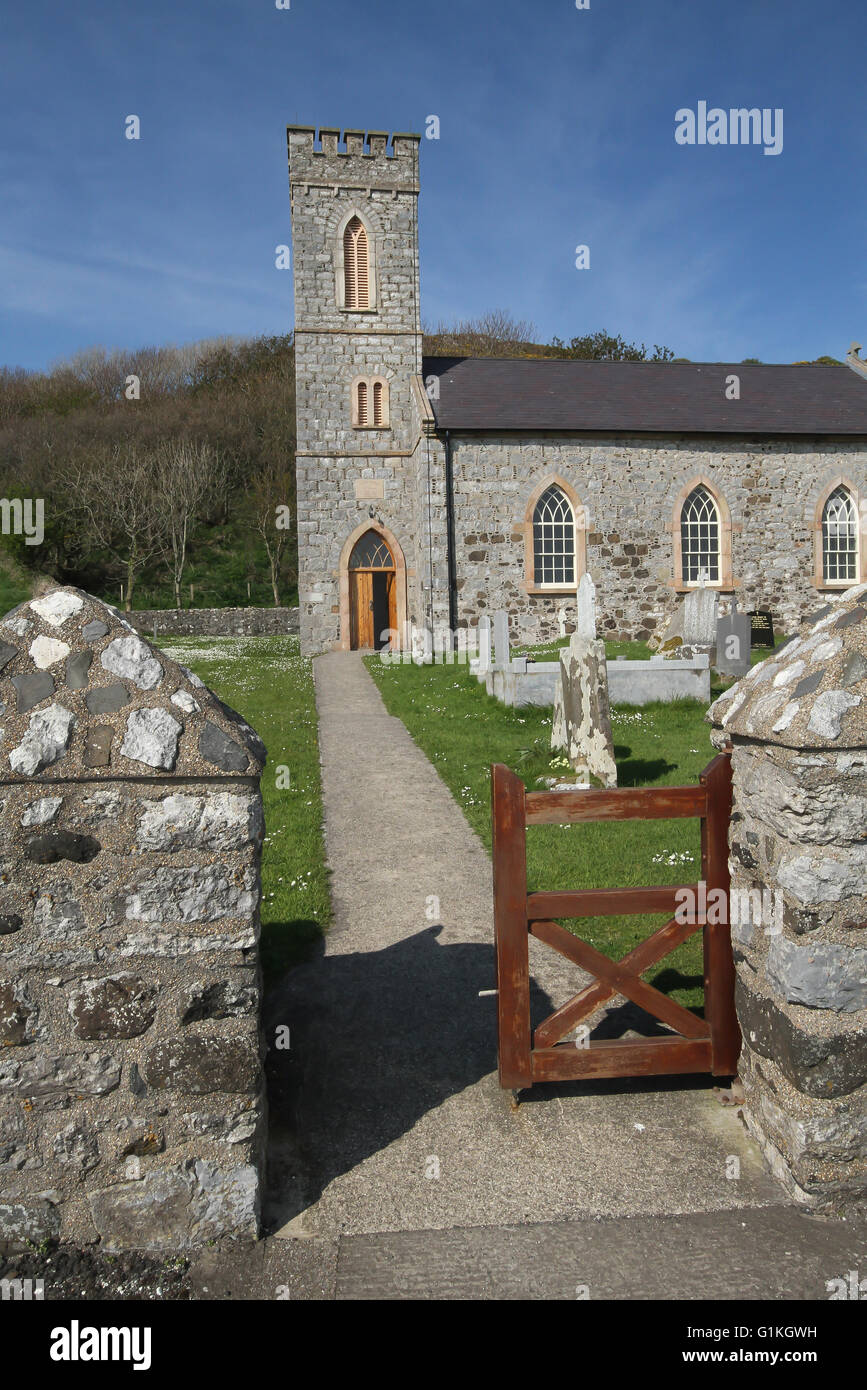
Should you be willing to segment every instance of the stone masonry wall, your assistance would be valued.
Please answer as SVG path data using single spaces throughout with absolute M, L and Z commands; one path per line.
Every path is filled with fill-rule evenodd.
M 258 949 L 262 812 L 258 781 L 266 751 L 253 731 L 190 673 L 139 638 L 117 611 L 76 589 L 64 588 L 19 607 L 0 622 L 0 1032 L 0 1241 L 100 1241 L 105 1249 L 181 1250 L 224 1234 L 257 1235 L 265 1112 L 261 1064 Z
M 721 491 L 731 512 L 734 589 L 740 610 L 768 606 L 782 631 L 790 631 L 820 601 L 813 583 L 813 524 L 818 497 L 828 482 L 844 473 L 862 493 L 867 486 L 867 452 L 861 443 L 827 440 L 766 440 L 565 436 L 453 437 L 456 551 L 460 624 L 474 626 L 481 613 L 507 609 L 514 643 L 539 643 L 558 636 L 557 612 L 569 596 L 526 593 L 523 526 L 531 493 L 542 480 L 556 474 L 572 486 L 586 513 L 586 564 L 596 583 L 600 634 L 628 639 L 645 639 L 675 607 L 679 596 L 670 585 L 674 573 L 671 524 L 678 493 L 698 475 L 706 475 Z
M 745 1117 L 772 1167 L 798 1201 L 818 1207 L 842 1208 L 867 1204 L 867 584 L 815 610 L 796 639 L 755 668 L 711 707 L 714 743 L 733 742 L 733 812 L 730 836 L 733 936 L 737 974 L 736 1003 L 743 1036 L 740 1072 L 746 1096 Z
M 196 609 L 138 610 L 125 615 L 128 622 L 139 632 L 146 635 L 213 636 L 258 635 L 281 635 L 299 632 L 299 609 L 283 607 L 262 608 L 254 607 L 232 607 L 212 609 Z

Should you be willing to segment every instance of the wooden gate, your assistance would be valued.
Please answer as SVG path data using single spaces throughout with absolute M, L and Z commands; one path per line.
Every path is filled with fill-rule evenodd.
M 706 767 L 697 786 L 527 793 L 521 780 L 503 764 L 492 765 L 494 898 L 497 975 L 499 1076 L 501 1087 L 517 1091 L 541 1081 L 706 1072 L 719 1076 L 735 1075 L 740 1048 L 740 1033 L 734 1007 L 734 970 L 729 927 L 728 828 L 731 810 L 731 755 L 723 752 Z M 701 818 L 701 871 L 707 898 L 699 899 L 698 884 L 557 892 L 526 892 L 526 825 L 562 824 L 585 821 L 684 817 Z M 695 910 L 681 911 L 667 923 L 616 963 L 552 920 L 630 913 L 674 912 L 683 887 L 693 890 Z M 531 1036 L 530 1007 L 529 938 L 531 934 L 595 977 L 594 981 L 543 1021 Z M 699 929 L 703 929 L 705 1018 L 701 1019 L 639 977 Z M 639 1039 L 590 1040 L 584 1047 L 561 1040 L 608 999 L 621 993 L 676 1032 Z M 702 914 L 696 909 L 716 890 L 723 889 L 725 906 L 718 913 Z

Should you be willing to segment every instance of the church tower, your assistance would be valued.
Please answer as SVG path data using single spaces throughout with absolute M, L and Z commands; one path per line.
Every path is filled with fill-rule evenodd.
M 347 130 L 305 127 L 289 126 L 288 134 L 295 311 L 297 520 L 299 551 L 299 594 L 302 652 L 313 653 L 337 647 L 381 647 L 385 630 L 402 632 L 420 609 L 419 503 L 414 455 L 420 439 L 421 339 L 419 298 L 418 213 L 419 135 Z

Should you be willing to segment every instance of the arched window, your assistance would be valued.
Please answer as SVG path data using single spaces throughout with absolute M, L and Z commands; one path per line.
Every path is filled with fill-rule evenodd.
M 552 483 L 540 496 L 533 512 L 533 574 L 535 587 L 568 587 L 576 584 L 575 563 L 575 517 L 570 502 L 561 488 Z
M 359 429 L 367 428 L 384 429 L 389 428 L 389 385 L 384 377 L 365 376 L 356 378 L 352 384 L 351 401 L 353 427 Z
M 822 532 L 822 573 L 824 582 L 830 584 L 854 584 L 858 581 L 859 565 L 858 515 L 854 499 L 848 488 L 840 484 L 830 493 L 823 507 L 821 524 Z
M 713 496 L 705 484 L 698 484 L 688 495 L 682 505 L 680 519 L 681 571 L 682 583 L 686 585 L 698 585 L 703 574 L 708 584 L 720 583 L 721 559 L 721 529 L 719 509 Z
M 356 310 L 367 310 L 370 306 L 370 274 L 368 236 L 364 224 L 356 214 L 348 222 L 343 234 L 344 300 L 344 308 Z

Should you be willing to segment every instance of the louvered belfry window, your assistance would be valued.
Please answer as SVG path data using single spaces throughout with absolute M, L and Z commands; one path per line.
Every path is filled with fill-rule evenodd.
M 858 565 L 858 536 L 857 513 L 853 497 L 845 486 L 839 484 L 829 496 L 823 509 L 822 522 L 823 578 L 826 583 L 857 583 Z
M 682 577 L 684 583 L 690 585 L 700 584 L 702 573 L 709 584 L 720 583 L 720 525 L 718 508 L 712 495 L 704 485 L 700 484 L 690 492 L 684 503 L 681 514 L 681 543 Z
M 363 310 L 369 308 L 369 253 L 367 231 L 357 214 L 347 223 L 343 239 L 345 289 L 344 302 L 347 309 Z
M 534 579 L 536 586 L 571 586 L 575 584 L 575 523 L 571 504 L 558 486 L 552 484 L 542 495 L 536 505 L 533 518 Z
M 380 380 L 373 383 L 373 425 L 380 428 L 384 423 L 383 394 L 383 384 Z
M 368 386 L 366 381 L 360 381 L 357 387 L 358 396 L 357 403 L 357 415 L 359 427 L 368 425 Z

